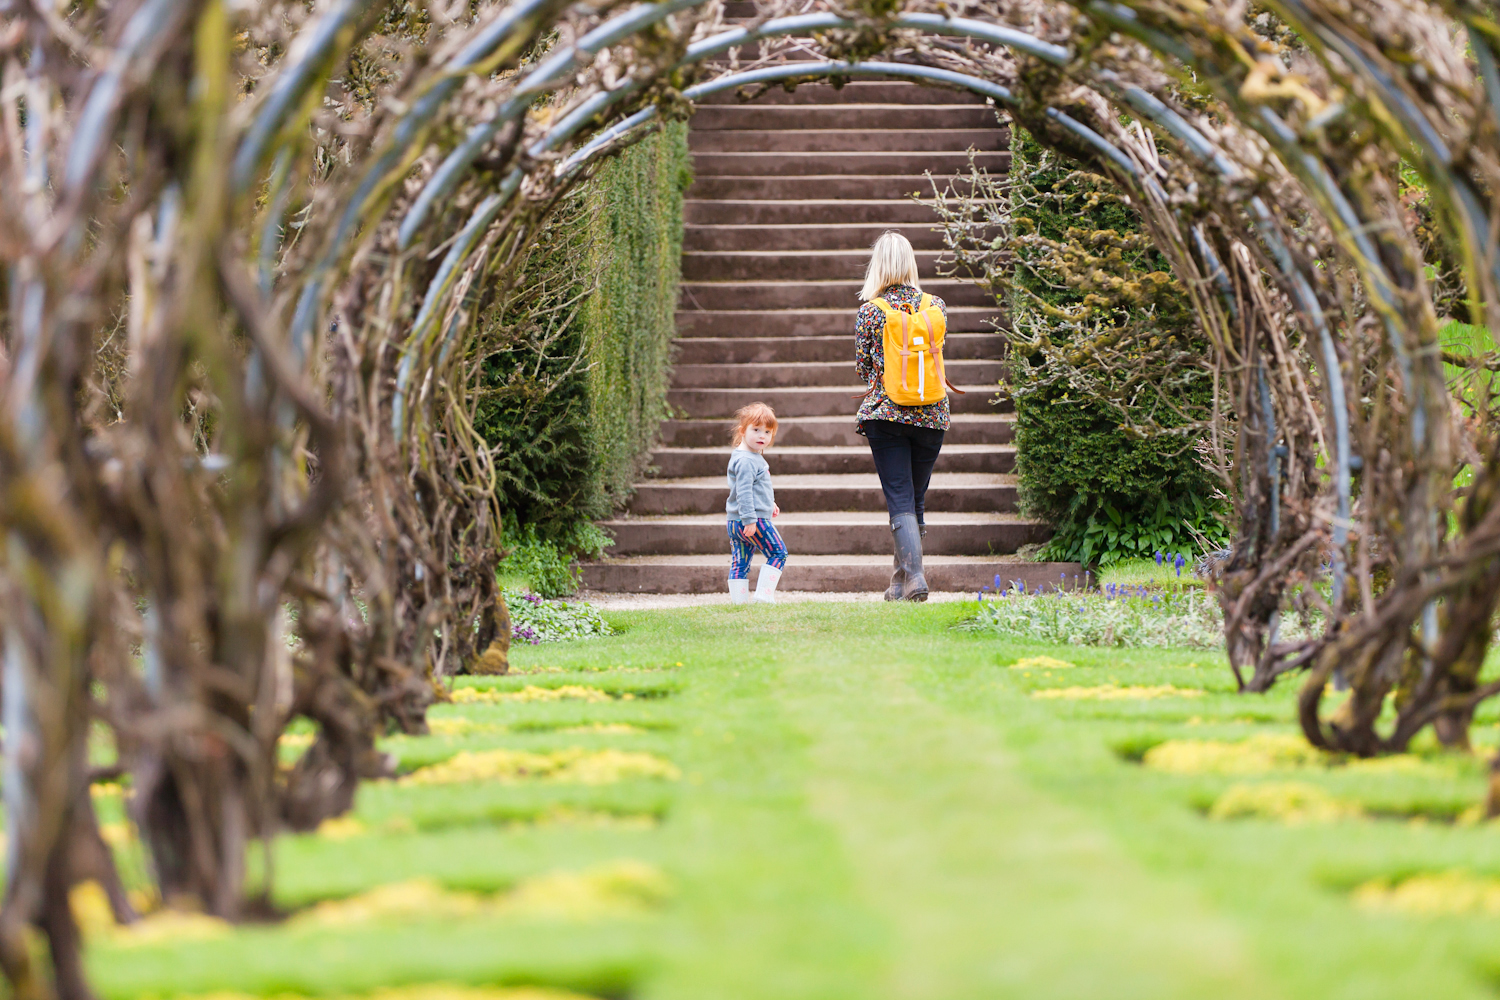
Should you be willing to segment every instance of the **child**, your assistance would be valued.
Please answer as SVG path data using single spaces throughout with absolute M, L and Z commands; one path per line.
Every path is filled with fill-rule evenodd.
M 771 521 L 780 512 L 775 502 L 769 467 L 762 453 L 773 442 L 778 424 L 775 414 L 767 404 L 756 402 L 743 407 L 735 413 L 736 422 L 728 468 L 729 497 L 726 506 L 731 547 L 731 562 L 728 583 L 732 604 L 742 604 L 749 600 L 749 570 L 753 551 L 759 550 L 768 560 L 760 571 L 754 601 L 774 604 L 774 593 L 786 561 L 786 547 Z

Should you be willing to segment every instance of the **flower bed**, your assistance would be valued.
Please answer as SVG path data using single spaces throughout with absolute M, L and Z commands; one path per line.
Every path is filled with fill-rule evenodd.
M 1152 586 L 1107 584 L 1099 591 L 1083 592 L 1058 590 L 1028 593 L 1022 583 L 1005 587 L 997 577 L 997 590 L 984 589 L 978 595 L 980 607 L 965 627 L 975 630 L 989 630 L 1005 637 L 1037 642 L 1091 646 L 1218 648 L 1224 647 L 1223 613 L 1216 598 L 1193 585 Z M 1281 642 L 1303 637 L 1309 632 L 1303 623 L 1284 618 L 1278 634 Z
M 612 635 L 614 631 L 593 606 L 585 602 L 568 602 L 560 600 L 549 600 L 528 592 L 506 589 L 503 593 L 511 617 L 513 642 L 534 644 Z

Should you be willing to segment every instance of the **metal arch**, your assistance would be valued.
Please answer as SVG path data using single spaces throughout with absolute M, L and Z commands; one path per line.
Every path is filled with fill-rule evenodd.
M 562 68 L 553 74 L 546 62 L 518 85 L 517 92 L 500 107 L 490 119 L 471 128 L 465 139 L 446 156 L 427 181 L 402 220 L 398 230 L 397 247 L 403 249 L 410 244 L 437 202 L 452 190 L 485 146 L 507 123 L 520 119 L 530 105 L 532 97 L 551 86 L 561 82 Z M 844 21 L 831 13 L 772 19 L 755 29 L 733 29 L 690 47 L 678 66 L 688 65 L 738 45 L 764 37 L 799 34 L 837 26 Z M 577 113 L 588 106 L 588 115 L 576 120 L 577 125 L 640 88 L 634 80 L 619 87 L 596 95 L 549 130 L 548 136 L 559 126 L 574 123 Z M 618 42 L 625 34 L 614 37 L 622 21 L 631 21 L 630 33 L 646 25 L 633 19 L 635 12 L 630 12 L 606 23 L 590 35 L 608 35 Z M 680 9 L 688 9 L 707 0 L 686 0 Z M 709 43 L 728 40 L 721 48 Z M 578 62 L 571 62 L 567 68 L 575 68 Z
M 448 154 L 424 186 L 403 220 L 397 239 L 398 248 L 406 249 L 438 199 L 449 192 L 487 144 L 509 123 L 521 119 L 536 96 L 561 83 L 589 57 L 674 13 L 700 5 L 707 0 L 667 0 L 658 4 L 645 4 L 606 22 L 582 37 L 573 45 L 552 55 L 526 76 L 490 119 L 473 126 L 459 145 Z
M 751 84 L 818 76 L 898 76 L 960 86 L 1009 105 L 1016 102 L 1009 88 L 976 77 L 934 67 L 878 61 L 851 63 L 829 61 L 780 65 L 726 76 L 683 90 L 683 97 L 696 101 L 713 94 Z M 404 398 L 416 357 L 434 327 L 442 301 L 459 272 L 462 261 L 522 182 L 522 171 L 517 167 L 503 180 L 501 190 L 478 206 L 444 257 L 436 276 L 429 284 L 398 372 L 392 412 L 392 430 L 399 436 L 405 413 Z M 596 94 L 558 122 L 528 149 L 529 154 L 537 157 L 562 145 L 598 113 L 627 96 L 635 87 L 628 86 Z M 565 176 L 588 164 L 618 139 L 653 121 L 659 113 L 653 104 L 603 130 L 557 166 L 555 176 Z M 1136 164 L 1099 133 L 1055 108 L 1047 108 L 1047 116 L 1083 140 L 1139 183 L 1155 183 L 1153 178 L 1143 177 Z M 691 58 L 701 59 L 742 43 L 753 34 L 749 29 L 734 29 L 689 49 Z M 1232 167 L 1199 132 L 1160 102 L 1141 92 L 1147 99 L 1172 118 L 1172 133 L 1189 132 L 1194 149 L 1212 152 L 1220 162 Z M 828 22 L 828 15 L 809 15 L 794 19 L 799 29 Z
M 872 61 L 857 63 L 832 62 L 771 67 L 721 78 L 683 91 L 690 100 L 747 84 L 802 77 L 839 75 L 900 76 L 961 86 L 1006 103 L 1015 103 L 1009 89 L 968 75 L 930 67 Z M 410 346 L 425 340 L 442 298 L 477 236 L 498 214 L 502 204 L 519 186 L 522 174 L 518 168 L 505 178 L 499 202 L 488 198 L 465 225 L 462 237 L 450 248 L 435 280 L 429 285 Z M 954 19 L 933 15 L 909 15 L 892 22 L 894 26 L 973 37 L 1017 48 L 1058 65 L 1070 60 L 1071 52 L 1017 31 L 966 19 Z M 1213 146 L 1201 132 L 1155 97 L 1137 87 L 1112 85 L 1125 103 L 1164 129 L 1229 180 L 1239 176 L 1238 167 Z M 690 46 L 681 67 L 751 41 L 849 25 L 849 20 L 832 15 L 817 14 L 771 20 L 757 27 L 733 29 Z M 1256 199 L 1263 238 L 1320 334 L 1325 356 L 1336 361 L 1329 373 L 1331 396 L 1342 401 L 1342 382 L 1329 332 L 1315 295 L 1280 241 L 1268 209 Z M 484 143 L 467 150 L 468 140 L 441 165 L 402 222 L 400 244 L 404 246 L 415 234 L 434 202 L 453 185 Z M 597 115 L 639 88 L 629 85 L 595 95 L 558 122 L 527 150 L 534 157 L 556 149 Z M 656 118 L 656 107 L 648 107 L 607 128 L 557 166 L 560 175 L 578 169 L 600 154 L 615 140 Z M 1350 488 L 1348 417 L 1343 406 L 1335 406 L 1337 484 L 1339 515 L 1334 532 L 1336 545 L 1347 537 Z M 1135 164 L 1103 136 L 1057 109 L 1049 108 L 1046 115 L 1093 147 L 1138 184 L 1146 181 Z M 607 23 L 588 37 L 622 38 L 634 30 L 621 23 L 638 15 L 635 11 Z M 534 73 L 520 87 L 541 90 L 567 70 L 546 65 L 546 80 Z M 1118 20 L 1132 11 L 1114 4 L 1094 3 L 1090 10 Z M 501 110 L 518 117 L 526 108 L 516 94 Z M 506 117 L 500 114 L 482 127 L 498 132 Z M 577 65 L 571 58 L 554 63 L 559 67 Z M 415 355 L 409 353 L 402 363 L 408 371 Z M 695 5 L 693 0 L 679 0 L 681 10 Z M 398 404 L 405 391 L 398 378 Z
M 397 246 L 403 249 L 409 245 L 439 199 L 448 194 L 487 143 L 509 122 L 522 117 L 532 96 L 556 84 L 578 64 L 578 60 L 560 59 L 544 63 L 520 84 L 515 94 L 487 121 L 473 127 L 462 143 L 449 153 L 426 184 L 403 219 L 398 232 Z M 892 19 L 891 26 L 954 36 L 970 37 L 1015 49 L 1058 66 L 1071 61 L 1072 51 L 1017 30 L 972 19 L 946 17 L 934 14 L 909 14 Z M 691 65 L 739 46 L 767 38 L 802 35 L 821 30 L 852 27 L 853 21 L 828 12 L 772 19 L 759 26 L 734 28 L 690 45 L 676 68 Z M 618 41 L 677 10 L 688 9 L 707 0 L 675 0 L 643 9 L 652 16 L 644 17 L 640 8 L 605 23 L 574 47 L 583 50 L 585 41 L 594 46 L 589 53 Z M 599 94 L 569 114 L 558 126 L 587 121 L 606 107 L 638 89 L 638 85 L 630 84 Z M 559 55 L 570 56 L 574 50 Z
M 339 36 L 369 4 L 370 0 L 340 0 L 339 4 L 297 39 L 303 43 L 290 57 L 290 66 L 277 77 L 241 142 L 234 158 L 231 173 L 231 188 L 240 193 L 247 188 L 272 136 L 286 125 L 288 113 L 312 80 L 318 67 L 324 63 Z
M 508 9 L 488 25 L 446 65 L 438 81 L 416 101 L 394 128 L 389 146 L 365 172 L 339 219 L 327 249 L 315 262 L 296 305 L 289 331 L 289 342 L 298 358 L 305 357 L 315 324 L 325 278 L 339 254 L 343 242 L 359 221 L 371 196 L 404 159 L 406 152 L 421 135 L 428 121 L 461 84 L 463 74 L 483 67 L 499 46 L 530 19 L 540 13 L 553 0 L 524 0 L 517 7 Z M 243 146 L 240 152 L 252 166 L 260 160 L 259 151 L 247 152 Z M 264 133 L 265 140 L 275 133 L 273 129 Z
M 405 420 L 405 397 L 416 358 L 434 327 L 444 298 L 459 273 L 462 262 L 519 187 L 524 173 L 518 168 L 507 175 L 499 191 L 478 205 L 447 253 L 428 286 L 397 374 L 392 410 L 392 431 L 399 437 Z M 745 85 L 814 76 L 899 76 L 961 86 L 1000 102 L 1015 103 L 1010 89 L 969 75 L 933 67 L 876 61 L 853 63 L 829 62 L 779 65 L 730 75 L 683 90 L 683 96 L 691 101 Z M 602 131 L 556 167 L 556 176 L 565 176 L 581 168 L 601 154 L 612 142 L 653 121 L 659 113 L 653 104 Z M 563 144 L 597 113 L 626 95 L 617 91 L 598 94 L 560 121 L 529 148 L 528 152 L 536 157 Z M 1142 180 L 1136 165 L 1096 131 L 1055 109 L 1048 109 L 1049 116 L 1097 149 L 1131 177 Z M 450 329 L 443 335 L 450 338 L 455 332 Z
M 445 65 L 436 82 L 416 100 L 394 129 L 392 145 L 403 146 L 425 122 L 462 83 L 464 74 L 482 67 L 500 44 L 527 19 L 541 12 L 552 0 L 527 0 L 512 8 L 508 8 L 487 25 Z M 236 151 L 232 177 L 235 190 L 242 190 L 250 181 L 254 169 L 264 154 L 265 145 L 284 123 L 284 115 L 311 78 L 311 69 L 333 39 L 340 24 L 330 25 L 327 39 L 315 38 L 287 76 L 279 78 Z M 315 30 L 323 29 L 321 22 Z

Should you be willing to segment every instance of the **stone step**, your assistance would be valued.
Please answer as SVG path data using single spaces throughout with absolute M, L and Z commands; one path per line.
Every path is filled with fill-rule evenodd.
M 585 589 L 608 593 L 657 593 L 672 594 L 723 593 L 726 589 L 728 558 L 727 543 L 723 555 L 664 555 L 612 558 L 582 565 L 582 583 Z M 1003 556 L 934 556 L 924 560 L 924 574 L 932 592 L 977 591 L 983 586 L 993 586 L 996 575 L 1006 582 L 1022 581 L 1028 591 L 1050 588 L 1074 589 L 1082 585 L 1083 569 L 1076 563 L 1043 563 Z M 892 568 L 890 555 L 792 555 L 778 584 L 780 590 L 830 592 L 881 592 L 888 586 Z M 772 609 L 751 607 L 746 613 L 770 613 Z M 751 569 L 752 586 L 760 570 Z
M 749 394 L 768 388 L 834 386 L 850 383 L 857 386 L 860 382 L 852 360 L 847 353 L 845 360 L 829 362 L 783 362 L 771 364 L 737 364 L 733 363 L 679 364 L 674 369 L 672 388 L 676 390 L 721 389 Z M 945 373 L 953 384 L 987 386 L 997 384 L 1003 373 L 1004 361 L 984 359 L 950 359 L 945 364 Z
M 779 477 L 774 484 L 777 502 L 785 512 L 885 510 L 883 496 L 876 474 L 856 474 L 792 475 Z M 723 514 L 729 491 L 724 474 L 668 480 L 648 480 L 638 484 L 628 510 L 632 515 Z M 925 501 L 927 510 L 938 512 L 1013 512 L 1016 508 L 1016 484 L 1014 475 L 982 473 L 934 473 Z
M 681 274 L 684 281 L 824 281 L 842 278 L 856 278 L 862 281 L 870 256 L 869 249 L 805 251 L 692 251 L 683 253 Z M 948 258 L 944 250 L 922 250 L 915 253 L 920 279 L 925 283 L 937 277 L 940 265 Z
M 944 250 L 943 233 L 932 226 L 866 225 L 810 225 L 806 226 L 764 225 L 690 225 L 684 227 L 684 251 L 820 251 L 861 249 L 866 252 L 885 231 L 896 231 L 907 237 L 916 250 Z
M 921 129 L 935 131 L 994 128 L 1001 124 L 994 108 L 982 105 L 899 105 L 853 104 L 818 106 L 779 106 L 754 103 L 748 104 L 700 106 L 688 121 L 691 130 L 736 130 L 777 131 L 838 129 L 897 130 Z
M 859 304 L 860 280 L 836 281 L 684 281 L 680 287 L 680 310 L 727 310 L 850 309 L 849 328 L 852 332 L 853 311 Z M 948 279 L 930 280 L 923 278 L 922 289 L 942 298 L 947 306 L 973 306 L 994 308 L 994 299 L 988 292 L 973 283 Z
M 870 451 L 864 444 L 835 447 L 810 447 L 786 446 L 779 443 L 764 452 L 773 476 L 832 474 L 868 474 L 876 471 Z M 682 478 L 709 477 L 726 473 L 729 450 L 726 445 L 703 448 L 660 448 L 652 454 L 652 463 L 658 478 Z M 1002 474 L 1013 472 L 1015 467 L 1015 449 L 1008 446 L 945 443 L 935 468 L 937 472 Z
M 965 152 L 960 150 L 943 152 L 699 152 L 693 158 L 695 177 L 740 176 L 767 178 L 822 175 L 890 175 L 917 176 L 927 171 L 942 175 L 966 174 L 971 164 L 992 173 L 1002 173 L 1009 167 L 1010 151 Z
M 740 199 L 705 200 L 689 197 L 684 206 L 684 220 L 689 225 L 736 225 L 799 226 L 853 224 L 895 226 L 918 224 L 931 227 L 936 224 L 936 216 L 931 207 L 904 198 L 883 200 L 874 198 L 827 201 L 812 200 Z M 930 186 L 924 189 L 930 195 Z
M 689 188 L 688 198 L 705 200 L 719 199 L 730 200 L 760 199 L 775 200 L 889 200 L 906 199 L 914 195 L 929 201 L 953 187 L 963 194 L 972 188 L 964 179 L 945 175 L 928 178 L 919 173 L 875 175 L 866 173 L 853 175 L 771 176 L 699 176 Z M 933 218 L 932 210 L 928 209 L 928 217 Z
M 883 130 L 855 129 L 717 130 L 689 131 L 689 148 L 695 155 L 739 153 L 777 154 L 818 152 L 835 153 L 961 153 L 970 149 L 998 152 L 1009 151 L 1010 135 L 1006 127 L 940 131 L 916 128 Z
M 1036 587 L 1082 573 L 1076 566 L 1033 563 L 997 555 L 1046 538 L 1048 529 L 1016 514 L 1014 418 L 999 390 L 1006 340 L 996 298 L 972 282 L 935 276 L 943 245 L 933 210 L 909 197 L 936 198 L 929 175 L 936 174 L 941 192 L 973 162 L 1000 175 L 1008 169 L 1008 121 L 974 94 L 890 80 L 858 80 L 838 88 L 824 82 L 770 89 L 752 103 L 728 92 L 703 101 L 690 121 L 696 180 L 687 195 L 675 379 L 668 403 L 677 417 L 662 424 L 662 446 L 652 455 L 658 475 L 638 485 L 627 514 L 605 524 L 618 541 L 612 557 L 584 566 L 584 585 L 597 591 L 724 592 L 728 550 L 723 508 L 728 492 L 725 476 L 733 411 L 751 401 L 766 401 L 781 417 L 776 445 L 767 454 L 784 514 L 777 522 L 792 551 L 783 589 L 884 591 L 891 571 L 891 536 L 867 441 L 856 432 L 853 418 L 863 387 L 855 383 L 851 358 L 857 295 L 872 243 L 886 229 L 901 228 L 919 251 L 923 287 L 949 306 L 948 369 L 967 394 L 950 396 L 954 416 L 929 490 L 925 569 L 933 590 L 975 590 L 1000 576 Z M 726 18 L 753 18 L 760 14 L 753 3 L 728 0 Z M 740 52 L 747 59 L 761 48 L 751 44 Z
M 891 555 L 892 537 L 887 514 L 883 511 L 783 514 L 774 521 L 790 552 L 796 555 Z M 615 540 L 610 556 L 728 554 L 727 519 L 722 513 L 669 517 L 623 518 L 600 523 Z M 922 539 L 924 556 L 1012 554 L 1022 545 L 1044 542 L 1051 534 L 1045 526 L 1016 515 L 987 513 L 934 513 L 926 517 L 927 533 Z
M 852 415 L 814 417 L 780 417 L 775 447 L 868 447 L 865 438 L 857 433 Z M 950 429 L 946 432 L 944 447 L 969 444 L 995 446 L 1011 443 L 1015 436 L 1014 414 L 1004 413 L 977 414 L 952 414 Z M 689 448 L 728 447 L 734 430 L 728 419 L 673 419 L 662 423 L 662 441 L 664 446 Z
M 782 338 L 751 338 L 747 337 L 679 339 L 676 344 L 675 363 L 679 366 L 723 364 L 772 365 L 787 363 L 830 363 L 849 360 L 853 350 L 852 332 L 837 336 Z M 945 339 L 944 356 L 950 362 L 973 359 L 996 359 L 1003 356 L 1006 342 L 1000 334 L 966 333 L 949 333 Z
M 985 105 L 987 98 L 965 89 L 947 89 L 891 80 L 860 80 L 847 82 L 841 87 L 817 81 L 800 84 L 792 92 L 778 86 L 765 91 L 751 101 L 743 100 L 736 91 L 721 92 L 708 96 L 698 103 L 699 107 L 725 105 L 787 106 L 870 104 L 920 105 Z M 755 93 L 754 89 L 748 89 L 745 94 Z
M 711 310 L 691 308 L 692 303 L 685 297 L 676 315 L 678 346 L 684 349 L 692 338 L 722 338 L 728 333 L 744 338 L 852 337 L 856 308 L 761 310 Z M 945 298 L 951 336 L 970 333 L 996 336 L 994 322 L 1004 329 L 1003 317 L 993 307 L 955 305 L 948 296 L 952 289 L 937 291 L 924 282 L 923 288 Z
M 741 407 L 753 401 L 762 401 L 771 406 L 779 417 L 855 415 L 865 387 L 859 384 L 830 386 L 672 389 L 668 391 L 668 402 L 676 411 L 686 417 L 703 419 L 728 418 Z M 992 403 L 999 391 L 998 385 L 958 385 L 963 394 L 949 394 L 950 411 L 961 413 L 987 413 L 1007 411 L 1013 408 L 1009 399 Z

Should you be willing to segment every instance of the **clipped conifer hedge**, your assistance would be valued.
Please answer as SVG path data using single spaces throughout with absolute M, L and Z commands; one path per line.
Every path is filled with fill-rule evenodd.
M 1013 347 L 1007 368 L 1016 410 L 1020 504 L 1024 512 L 1055 525 L 1055 534 L 1041 555 L 1045 558 L 1100 564 L 1162 552 L 1195 552 L 1195 532 L 1214 543 L 1226 540 L 1225 506 L 1215 498 L 1215 480 L 1196 458 L 1193 435 L 1141 435 L 1132 431 L 1119 405 L 1080 390 L 1076 382 L 1047 380 L 1042 355 Z M 1043 315 L 1044 304 L 1071 310 L 1088 300 L 1099 313 L 1112 309 L 1117 324 L 1149 323 L 1164 336 L 1189 336 L 1194 320 L 1164 258 L 1140 239 L 1142 228 L 1134 212 L 1102 183 L 1096 184 L 1045 152 L 1024 129 L 1013 127 L 1010 178 L 1015 232 L 1037 234 L 1062 250 L 1049 253 L 1049 263 L 1015 269 L 1013 280 L 1044 301 L 1013 293 L 1006 302 L 1016 331 L 1043 329 L 1058 347 L 1068 333 Z M 1175 416 L 1150 393 L 1142 391 L 1138 424 L 1172 425 Z M 1186 410 L 1206 408 L 1212 391 L 1209 379 L 1184 384 L 1179 401 Z M 1150 291 L 1132 296 L 1132 283 Z
M 648 461 L 667 407 L 674 314 L 680 277 L 684 192 L 692 178 L 686 123 L 669 123 L 659 132 L 606 163 L 564 206 L 524 250 L 528 257 L 514 284 L 483 308 L 481 322 L 491 325 L 493 352 L 484 362 L 476 425 L 494 448 L 506 522 L 506 545 L 539 555 L 544 566 L 512 567 L 550 594 L 572 590 L 566 565 L 570 556 L 596 554 L 605 537 L 590 522 L 608 516 L 625 501 Z

